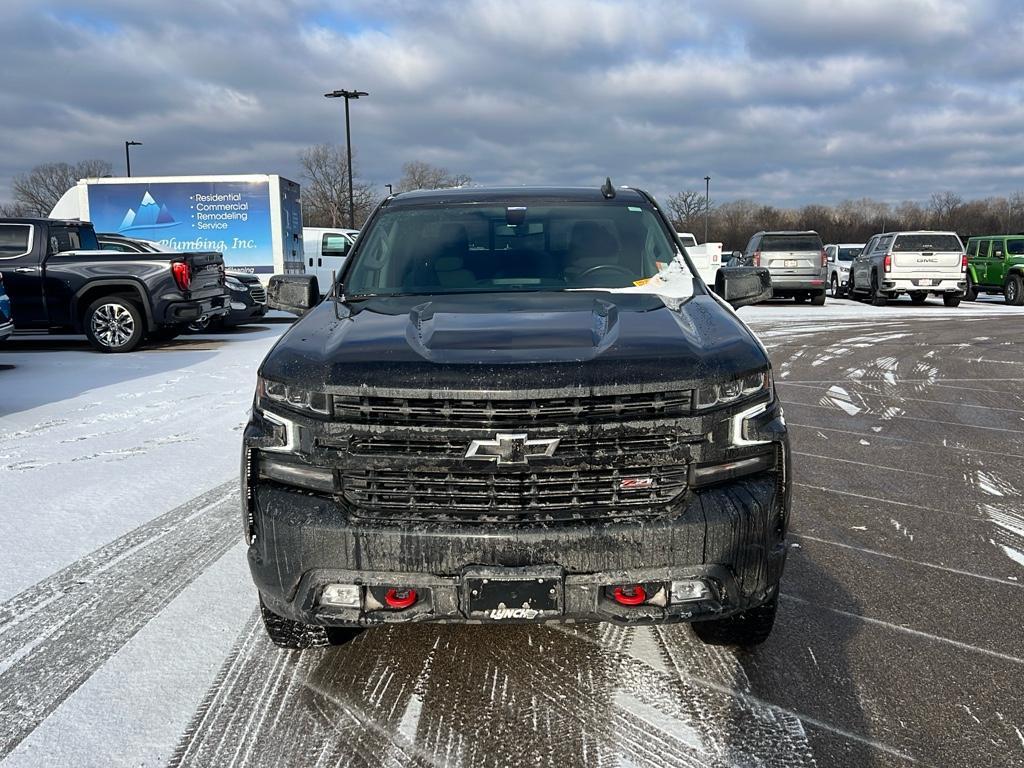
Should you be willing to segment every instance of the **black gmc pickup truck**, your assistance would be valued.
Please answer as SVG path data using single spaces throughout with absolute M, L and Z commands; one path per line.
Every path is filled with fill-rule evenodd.
M 216 252 L 127 254 L 100 250 L 92 225 L 86 222 L 25 218 L 0 218 L 0 268 L 11 304 L 12 317 L 16 328 L 84 333 L 95 348 L 104 352 L 129 352 L 148 338 L 158 340 L 171 338 L 199 316 L 219 316 L 228 312 L 228 298 L 224 283 L 223 257 Z
M 626 624 L 689 621 L 705 642 L 747 645 L 761 643 L 771 631 L 785 556 L 790 497 L 788 438 L 765 350 L 732 309 L 770 296 L 767 269 L 723 269 L 713 293 L 702 283 L 661 210 L 646 192 L 607 184 L 598 188 L 479 188 L 407 193 L 388 197 L 368 220 L 335 287 L 320 305 L 313 277 L 277 276 L 269 287 L 278 304 L 311 310 L 281 338 L 260 366 L 254 408 L 245 432 L 242 465 L 244 536 L 266 628 L 274 643 L 291 649 L 342 641 L 357 628 L 392 622 L 616 621 Z

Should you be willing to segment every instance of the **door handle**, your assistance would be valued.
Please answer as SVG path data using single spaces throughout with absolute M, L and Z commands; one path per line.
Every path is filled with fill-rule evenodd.
M 17 273 L 34 273 L 37 269 L 34 267 L 20 267 L 12 270 Z

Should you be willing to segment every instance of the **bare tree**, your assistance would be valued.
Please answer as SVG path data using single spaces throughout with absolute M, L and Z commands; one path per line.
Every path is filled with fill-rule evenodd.
M 706 202 L 704 193 L 690 190 L 685 190 L 669 197 L 666 202 L 671 222 L 678 231 L 695 232 L 699 230 L 703 232 L 703 220 Z M 714 203 L 709 207 L 714 210 Z
M 348 188 L 348 164 L 346 152 L 340 145 L 323 144 L 314 146 L 302 151 L 299 156 L 302 169 L 303 222 L 310 226 L 342 227 L 347 225 L 349 211 Z M 370 183 L 353 178 L 353 192 L 356 228 L 360 227 L 375 206 L 379 198 Z
M 80 179 L 106 176 L 111 174 L 113 168 L 109 162 L 102 160 L 87 160 L 72 164 L 60 162 L 37 165 L 28 172 L 14 177 L 12 184 L 13 202 L 23 214 L 38 216 L 47 216 L 63 194 L 77 183 Z
M 929 203 L 929 211 L 933 217 L 932 224 L 938 228 L 952 228 L 957 214 L 964 204 L 962 197 L 951 191 L 945 191 L 932 194 Z
M 421 161 L 408 161 L 403 166 L 403 175 L 397 186 L 397 191 L 401 192 L 419 189 L 441 189 L 462 186 L 471 182 L 471 176 L 464 174 L 452 174 L 445 168 L 434 166 Z

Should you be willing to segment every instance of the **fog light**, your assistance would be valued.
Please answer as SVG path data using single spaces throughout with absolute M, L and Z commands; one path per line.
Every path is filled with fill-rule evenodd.
M 326 585 L 321 593 L 320 604 L 333 607 L 359 609 L 361 604 L 361 590 L 358 585 L 350 584 L 339 584 L 335 583 Z
M 671 599 L 672 603 L 679 603 L 706 599 L 711 596 L 710 589 L 702 580 L 696 579 L 686 579 L 688 580 L 674 581 L 671 584 Z

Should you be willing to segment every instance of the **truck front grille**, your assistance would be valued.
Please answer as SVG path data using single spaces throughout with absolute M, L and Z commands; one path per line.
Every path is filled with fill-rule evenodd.
M 515 399 L 396 398 L 350 395 L 333 395 L 334 420 L 350 423 L 399 426 L 488 427 L 506 425 L 529 427 L 540 425 L 558 426 L 573 423 L 583 423 L 621 419 L 654 419 L 689 415 L 691 407 L 691 390 L 678 390 L 664 392 L 605 395 L 586 395 L 578 397 Z
M 251 297 L 256 304 L 267 304 L 267 294 L 265 289 L 261 283 L 255 283 L 250 286 L 249 291 Z
M 635 466 L 596 470 L 559 469 L 509 472 L 492 469 L 484 472 L 367 469 L 347 471 L 342 474 L 343 494 L 357 516 L 372 519 L 429 520 L 452 519 L 488 522 L 495 520 L 567 521 L 622 518 L 660 514 L 687 489 L 687 466 L 666 467 Z
M 454 438 L 441 435 L 435 436 L 425 436 L 421 434 L 415 437 L 367 435 L 354 436 L 346 441 L 320 440 L 321 444 L 329 448 L 347 449 L 353 455 L 371 457 L 415 457 L 435 459 L 461 459 L 465 456 L 470 440 L 466 438 Z M 554 455 L 567 457 L 572 462 L 599 457 L 634 456 L 638 454 L 664 453 L 676 450 L 686 443 L 699 442 L 703 437 L 689 438 L 676 432 L 599 436 L 562 437 Z

